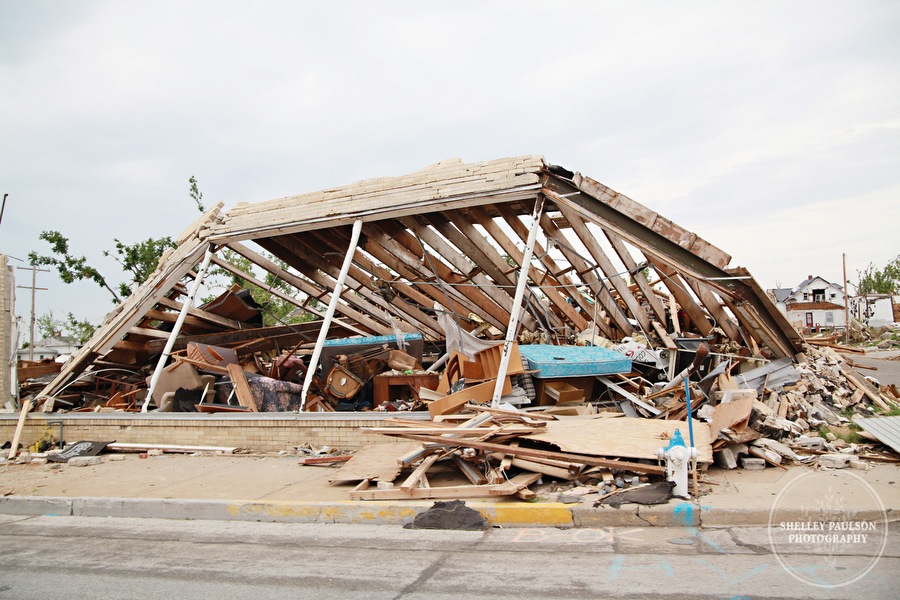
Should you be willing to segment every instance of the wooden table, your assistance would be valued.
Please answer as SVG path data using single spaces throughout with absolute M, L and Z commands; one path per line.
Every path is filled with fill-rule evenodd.
M 373 396 L 373 406 L 377 407 L 383 403 L 400 398 L 403 389 L 408 389 L 410 385 L 417 392 L 422 387 L 432 390 L 436 389 L 440 379 L 440 375 L 436 373 L 392 374 L 387 373 L 376 375 L 373 379 L 374 385 Z

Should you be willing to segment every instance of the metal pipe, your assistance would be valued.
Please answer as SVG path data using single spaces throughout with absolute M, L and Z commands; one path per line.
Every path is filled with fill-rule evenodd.
M 529 274 L 537 232 L 540 227 L 540 221 L 544 204 L 544 197 L 540 194 L 536 200 L 532 217 L 533 222 L 529 232 L 519 274 L 509 323 L 492 399 L 492 407 L 498 406 L 501 398 L 509 363 L 512 346 L 515 341 L 519 322 L 519 315 Z
M 327 310 L 317 340 L 304 380 L 301 396 L 301 406 L 299 410 L 302 411 L 306 404 L 307 397 L 326 338 L 346 279 L 348 274 L 359 239 L 363 223 L 362 219 L 357 219 L 353 225 L 350 243 Z
M 210 262 L 214 253 L 214 249 L 211 244 L 207 249 L 191 288 L 170 334 L 164 349 L 151 378 L 147 395 L 141 409 L 141 413 L 146 413 L 150 402 L 152 401 L 153 393 L 172 350 L 176 339 L 191 307 L 194 299 L 205 275 Z

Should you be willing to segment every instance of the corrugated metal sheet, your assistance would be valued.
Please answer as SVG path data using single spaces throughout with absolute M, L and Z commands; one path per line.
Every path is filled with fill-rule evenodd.
M 864 430 L 874 436 L 883 443 L 889 446 L 900 454 L 900 416 L 893 416 L 891 417 L 877 417 L 858 419 L 854 421 Z

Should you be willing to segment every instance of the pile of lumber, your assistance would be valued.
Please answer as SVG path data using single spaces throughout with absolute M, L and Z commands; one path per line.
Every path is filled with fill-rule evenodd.
M 462 412 L 447 418 L 431 421 L 388 418 L 386 427 L 362 428 L 367 432 L 398 438 L 404 442 L 393 444 L 375 444 L 363 448 L 332 477 L 331 483 L 360 482 L 350 495 L 353 500 L 439 499 L 515 496 L 521 499 L 532 499 L 535 494 L 529 487 L 544 476 L 582 483 L 604 481 L 626 474 L 663 479 L 666 471 L 657 458 L 658 449 L 667 446 L 677 428 L 687 437 L 687 424 L 670 421 L 626 417 L 620 413 L 604 413 L 562 417 L 540 412 L 467 405 Z M 704 423 L 695 422 L 695 440 L 701 464 L 713 461 L 708 428 Z M 432 476 L 436 472 L 443 485 L 435 485 Z

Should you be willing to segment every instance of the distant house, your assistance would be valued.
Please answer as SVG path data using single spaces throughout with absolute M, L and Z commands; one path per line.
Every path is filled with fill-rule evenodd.
M 796 328 L 808 331 L 823 329 L 844 328 L 846 323 L 844 300 L 845 296 L 843 288 L 820 277 L 812 275 L 793 288 L 776 288 L 768 291 L 778 308 Z
M 894 322 L 898 322 L 898 313 L 900 313 L 900 305 L 891 294 L 868 293 L 851 298 L 851 311 L 854 317 L 871 327 L 882 327 Z
M 29 348 L 25 348 L 17 350 L 17 360 L 29 360 L 40 361 L 48 359 L 55 360 L 63 356 L 68 356 L 73 354 L 79 350 L 82 346 L 77 341 L 70 337 L 58 335 L 46 338 L 35 342 L 33 350 Z

